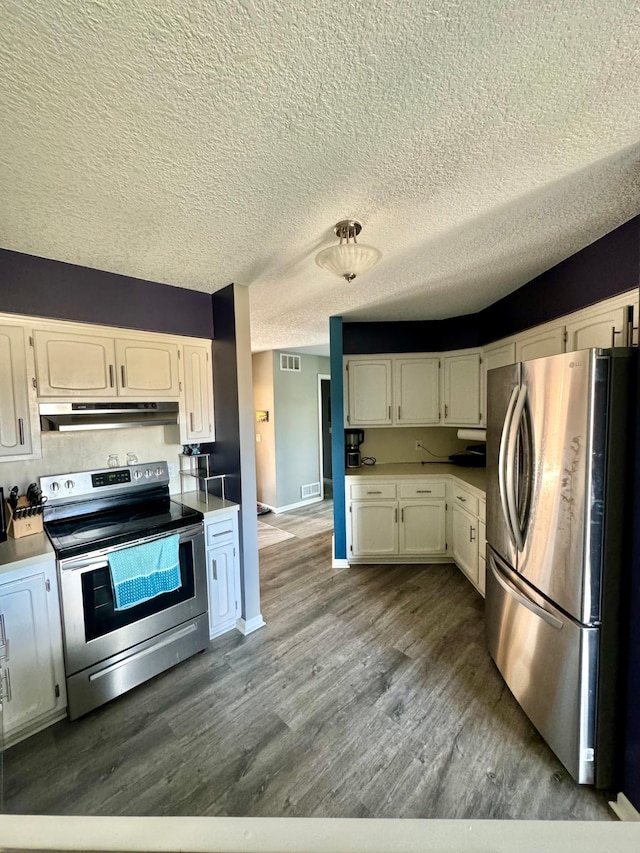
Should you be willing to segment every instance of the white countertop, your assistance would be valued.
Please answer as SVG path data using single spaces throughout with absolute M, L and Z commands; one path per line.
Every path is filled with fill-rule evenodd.
M 448 463 L 387 463 L 361 467 L 356 469 L 345 469 L 345 476 L 356 478 L 362 477 L 373 478 L 382 478 L 387 477 L 395 479 L 400 478 L 423 479 L 427 477 L 440 477 L 445 476 L 454 477 L 463 483 L 479 491 L 484 495 L 486 491 L 486 468 L 477 468 L 463 467 Z
M 223 500 L 209 494 L 208 505 L 200 491 L 170 496 L 175 500 L 185 505 L 202 512 L 206 519 L 224 513 L 239 511 L 239 505 L 229 500 Z
M 19 569 L 35 564 L 55 560 L 54 549 L 45 533 L 37 533 L 18 539 L 9 538 L 4 542 L 0 543 L 0 574 Z

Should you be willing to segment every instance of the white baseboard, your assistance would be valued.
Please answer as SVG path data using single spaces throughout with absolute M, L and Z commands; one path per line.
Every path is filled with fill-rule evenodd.
M 350 563 L 348 559 L 342 559 L 344 558 L 337 559 L 335 556 L 335 535 L 332 534 L 332 568 L 341 569 L 348 568 L 350 567 Z
M 253 632 L 266 625 L 261 613 L 259 615 L 247 621 L 242 617 L 237 620 L 236 625 L 237 630 L 245 636 Z
M 268 507 L 273 512 L 277 514 L 321 502 L 323 501 L 323 497 L 319 496 L 292 504 L 279 507 L 275 507 L 260 501 L 261 505 Z
M 619 792 L 615 801 L 609 801 L 609 806 L 621 821 L 640 821 L 640 814 L 626 796 L 621 792 Z

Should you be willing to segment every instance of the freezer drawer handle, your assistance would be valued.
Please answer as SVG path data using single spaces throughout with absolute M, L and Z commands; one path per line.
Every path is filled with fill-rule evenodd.
M 492 573 L 496 580 L 508 594 L 525 607 L 545 621 L 552 627 L 558 630 L 563 629 L 563 622 L 533 602 L 524 595 L 514 586 L 500 574 L 495 564 L 493 559 L 490 559 L 490 566 Z

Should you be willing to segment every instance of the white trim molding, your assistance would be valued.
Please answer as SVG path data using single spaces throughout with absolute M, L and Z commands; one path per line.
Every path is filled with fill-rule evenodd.
M 306 506 L 322 502 L 323 498 L 319 496 L 313 498 L 304 500 L 291 504 L 279 507 L 272 506 L 261 501 L 261 505 L 268 507 L 273 513 L 278 514 Z
M 335 535 L 332 535 L 332 568 L 337 569 L 346 569 L 350 568 L 350 564 L 349 560 L 341 558 L 339 560 L 335 556 Z
M 620 821 L 627 821 L 636 822 L 640 821 L 640 813 L 623 793 L 619 792 L 615 801 L 609 801 L 609 805 Z
M 245 636 L 253 632 L 266 625 L 266 623 L 263 618 L 261 613 L 254 617 L 248 621 L 241 617 L 236 621 L 236 629 Z

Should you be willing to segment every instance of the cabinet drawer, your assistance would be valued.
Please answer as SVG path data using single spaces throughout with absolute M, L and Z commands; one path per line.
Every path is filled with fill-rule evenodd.
M 205 531 L 207 547 L 216 546 L 233 540 L 234 536 L 234 524 L 232 515 L 217 520 L 213 520 L 206 523 Z
M 399 487 L 399 496 L 402 499 L 417 498 L 446 498 L 446 486 L 445 482 L 439 482 L 425 481 L 423 482 L 400 482 Z
M 477 517 L 478 515 L 478 508 L 479 502 L 478 498 L 473 495 L 469 492 L 462 488 L 455 482 L 452 487 L 452 499 L 454 503 L 462 507 L 471 514 Z
M 350 496 L 352 500 L 365 500 L 396 499 L 396 483 L 368 483 L 366 484 L 359 484 L 351 485 L 350 490 Z

